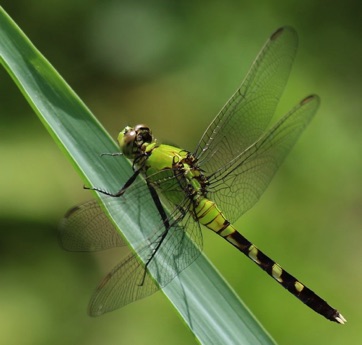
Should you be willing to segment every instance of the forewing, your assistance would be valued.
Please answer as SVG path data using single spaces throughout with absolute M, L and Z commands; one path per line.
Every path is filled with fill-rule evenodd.
M 65 250 L 74 251 L 98 251 L 125 245 L 125 243 L 113 224 L 106 215 L 104 211 L 96 200 L 92 200 L 79 205 L 78 205 L 69 210 L 61 222 L 59 229 L 59 237 L 61 245 Z
M 276 171 L 283 161 L 289 151 L 295 143 L 302 132 L 317 111 L 319 104 L 319 100 L 318 96 L 309 96 L 302 101 L 280 120 L 253 145 L 237 156 L 221 169 L 210 176 L 209 180 L 210 184 L 208 197 L 216 202 L 227 218 L 232 222 L 236 220 L 256 203 L 270 182 Z
M 113 223 L 96 200 L 92 200 L 80 205 L 74 207 L 68 211 L 59 226 L 59 234 L 60 242 L 63 248 L 70 251 L 97 251 L 125 245 L 126 243 L 122 238 Z M 103 201 L 116 216 L 114 220 L 121 223 L 126 218 L 130 218 L 137 224 L 145 239 L 154 234 L 159 223 L 151 223 L 151 219 L 159 219 L 161 218 L 146 184 L 142 178 L 138 177 L 134 183 L 129 187 L 124 195 L 117 198 L 101 195 Z M 174 205 L 169 204 L 170 209 L 174 209 Z M 143 207 L 141 206 L 148 203 L 149 207 Z
M 283 27 L 272 34 L 257 57 L 241 85 L 229 100 L 209 126 L 200 141 L 194 155 L 199 159 L 200 165 L 207 174 L 218 170 L 250 146 L 262 135 L 270 121 L 286 84 L 297 49 L 297 35 L 293 28 Z

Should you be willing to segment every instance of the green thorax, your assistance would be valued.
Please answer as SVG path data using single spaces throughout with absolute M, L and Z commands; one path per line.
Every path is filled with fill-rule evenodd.
M 191 198 L 195 201 L 205 195 L 206 179 L 197 166 L 195 158 L 189 152 L 174 146 L 166 145 L 158 145 L 149 128 L 144 125 L 138 125 L 133 128 L 128 126 L 119 134 L 118 141 L 123 154 L 133 161 L 134 169 L 141 169 L 141 173 L 147 180 L 150 183 L 168 199 L 175 204 L 179 205 L 187 198 Z
M 189 153 L 186 151 L 176 147 L 168 145 L 163 144 L 158 146 L 153 147 L 147 160 L 145 164 L 145 172 L 147 177 L 151 177 L 155 173 L 166 170 L 171 169 L 171 170 L 178 169 L 188 168 L 188 166 L 185 167 L 185 160 Z

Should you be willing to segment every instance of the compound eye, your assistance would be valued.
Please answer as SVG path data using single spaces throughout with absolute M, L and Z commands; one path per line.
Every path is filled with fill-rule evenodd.
M 130 127 L 126 127 L 123 131 L 120 132 L 117 139 L 122 152 L 127 158 L 133 158 L 134 154 L 135 143 L 137 138 L 137 133 L 134 128 Z
M 150 131 L 150 129 L 147 125 L 143 124 L 139 124 L 135 126 L 134 129 L 136 131 L 142 130 L 143 131 Z
M 129 127 L 127 126 L 124 130 L 120 132 L 117 139 L 122 153 L 128 158 L 133 160 L 138 156 L 144 154 L 145 151 L 148 145 L 154 142 L 154 139 L 152 135 L 151 131 L 148 126 L 140 124 L 134 127 Z
M 138 143 L 137 145 L 140 147 L 144 144 L 148 144 L 153 142 L 154 140 L 152 133 L 150 129 L 147 125 L 143 124 L 137 124 L 134 129 L 137 133 L 137 135 L 138 135 L 136 139 Z

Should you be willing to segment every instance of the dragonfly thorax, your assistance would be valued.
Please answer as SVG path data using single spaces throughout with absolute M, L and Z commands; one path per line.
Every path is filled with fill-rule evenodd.
M 143 124 L 139 124 L 134 127 L 127 126 L 120 132 L 117 139 L 122 153 L 128 158 L 133 160 L 137 157 L 146 153 L 151 150 L 156 145 L 156 141 L 152 134 L 151 130 L 148 126 Z

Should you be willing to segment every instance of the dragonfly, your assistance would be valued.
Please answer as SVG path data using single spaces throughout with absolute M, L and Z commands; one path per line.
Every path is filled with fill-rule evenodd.
M 133 173 L 118 191 L 113 193 L 98 187 L 83 187 L 98 192 L 104 198 L 118 201 L 108 207 L 117 207 L 120 217 L 130 217 L 138 220 L 140 229 L 148 234 L 137 252 L 142 260 L 132 251 L 104 277 L 91 298 L 89 309 L 90 316 L 98 316 L 150 295 L 168 284 L 200 255 L 202 248 L 202 226 L 216 233 L 249 258 L 277 282 L 306 305 L 329 320 L 342 324 L 347 321 L 339 312 L 255 246 L 234 227 L 233 223 L 258 201 L 287 154 L 317 111 L 320 101 L 318 95 L 310 95 L 301 101 L 269 129 L 267 129 L 288 79 L 297 48 L 298 39 L 296 31 L 290 27 L 282 27 L 271 35 L 253 63 L 243 82 L 207 128 L 193 152 L 169 145 L 158 143 L 147 125 L 140 124 L 133 127 L 127 126 L 118 135 L 119 152 L 104 155 L 123 156 L 131 161 Z M 73 251 L 96 251 L 124 245 L 125 243 L 97 201 L 93 200 L 70 209 L 64 218 L 60 228 L 61 241 L 64 248 Z M 147 203 L 151 206 L 147 209 L 141 206 Z M 159 222 L 149 220 L 158 218 Z

